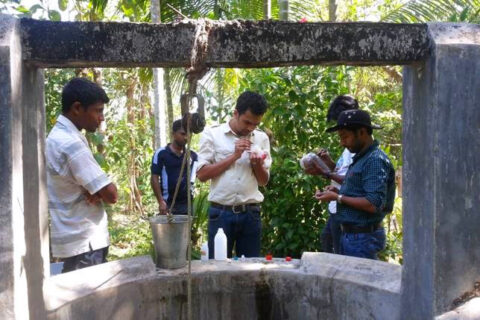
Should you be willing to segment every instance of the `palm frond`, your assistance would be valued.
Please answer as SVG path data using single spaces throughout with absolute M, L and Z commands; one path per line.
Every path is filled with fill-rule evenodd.
M 405 23 L 442 21 L 455 22 L 467 22 L 476 23 L 480 22 L 480 0 L 411 0 L 399 8 L 388 13 L 380 19 L 381 21 L 390 22 L 400 22 Z
M 315 10 L 317 4 L 315 0 L 290 0 L 290 7 L 289 20 L 295 21 L 299 21 L 300 19 L 305 18 L 310 21 L 311 20 L 315 20 L 319 19 L 317 10 Z

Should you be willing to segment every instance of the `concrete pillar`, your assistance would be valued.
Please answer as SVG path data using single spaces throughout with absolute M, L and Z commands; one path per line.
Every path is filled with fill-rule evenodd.
M 43 295 L 43 279 L 49 272 L 47 199 L 44 167 L 45 123 L 43 95 L 43 72 L 35 68 L 29 68 L 23 64 L 19 24 L 18 20 L 0 14 L 0 194 L 0 308 L 3 319 L 46 319 Z
M 26 251 L 24 235 L 24 218 L 23 213 L 24 203 L 23 194 L 22 131 L 21 84 L 22 71 L 20 31 L 18 20 L 0 14 L 0 151 L 0 279 L 0 309 L 4 319 L 28 319 L 29 315 L 28 306 L 26 273 L 22 259 Z
M 24 224 L 26 249 L 23 259 L 27 282 L 30 319 L 45 319 L 46 317 L 43 289 L 44 280 L 50 275 L 48 212 L 48 198 L 46 184 L 45 159 L 45 144 L 46 140 L 45 131 L 46 126 L 44 100 L 44 81 L 43 70 L 23 66 L 22 88 L 23 140 L 24 203 L 24 212 L 25 220 Z
M 401 313 L 403 319 L 431 319 L 449 309 L 454 299 L 473 288 L 474 282 L 480 280 L 480 231 L 480 171 L 478 167 L 480 163 L 480 60 L 480 26 L 464 24 L 429 24 L 432 54 L 425 63 L 404 67 L 404 142 L 403 194 L 404 230 L 404 267 L 402 277 L 402 304 Z

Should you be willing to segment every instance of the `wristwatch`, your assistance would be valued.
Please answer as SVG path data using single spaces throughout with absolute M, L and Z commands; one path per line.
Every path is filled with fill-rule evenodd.
M 337 201 L 340 205 L 342 202 L 343 195 L 339 194 L 337 197 Z

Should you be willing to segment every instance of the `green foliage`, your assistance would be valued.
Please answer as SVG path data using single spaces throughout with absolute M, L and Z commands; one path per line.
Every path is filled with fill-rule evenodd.
M 117 6 L 118 8 L 123 14 L 126 17 L 131 21 L 140 22 L 146 22 L 150 21 L 150 1 L 144 0 L 119 0 Z
M 206 184 L 201 184 L 199 183 L 197 187 L 198 191 L 194 198 L 193 202 L 193 206 L 194 218 L 192 226 L 192 242 L 194 246 L 200 247 L 202 242 L 208 241 L 208 235 L 207 231 L 208 223 L 208 213 L 209 201 L 208 203 L 209 186 Z
M 46 115 L 46 121 L 47 133 L 49 132 L 56 122 L 56 120 L 62 109 L 61 102 L 61 94 L 63 87 L 71 78 L 75 77 L 75 72 L 71 69 L 45 69 L 45 93 Z
M 386 261 L 399 264 L 403 264 L 403 255 L 402 244 L 403 236 L 402 213 L 402 198 L 398 196 L 395 200 L 393 212 L 385 217 L 384 222 L 385 227 L 387 231 L 386 249 L 379 253 L 379 258 Z
M 33 4 L 29 8 L 27 7 L 19 1 L 14 1 L 0 0 L 0 13 L 7 12 L 5 13 L 11 14 L 20 18 L 28 18 L 45 19 L 53 21 L 60 21 L 61 19 L 60 13 L 56 10 L 49 9 L 48 3 L 41 2 Z
M 148 221 L 137 217 L 116 215 L 117 219 L 112 219 L 109 224 L 109 231 L 111 239 L 111 245 L 109 251 L 109 260 L 114 260 L 143 255 L 150 255 L 154 258 L 155 254 L 150 226 Z

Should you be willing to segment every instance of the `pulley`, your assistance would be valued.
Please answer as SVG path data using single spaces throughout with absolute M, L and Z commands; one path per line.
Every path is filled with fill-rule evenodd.
M 182 116 L 182 126 L 186 132 L 188 123 L 190 131 L 196 134 L 202 132 L 206 124 L 205 119 L 205 115 L 204 106 L 205 102 L 203 97 L 199 93 L 192 96 L 189 94 L 182 94 L 180 100 Z M 196 112 L 192 113 L 189 112 L 189 107 L 194 97 L 196 98 L 198 107 Z

